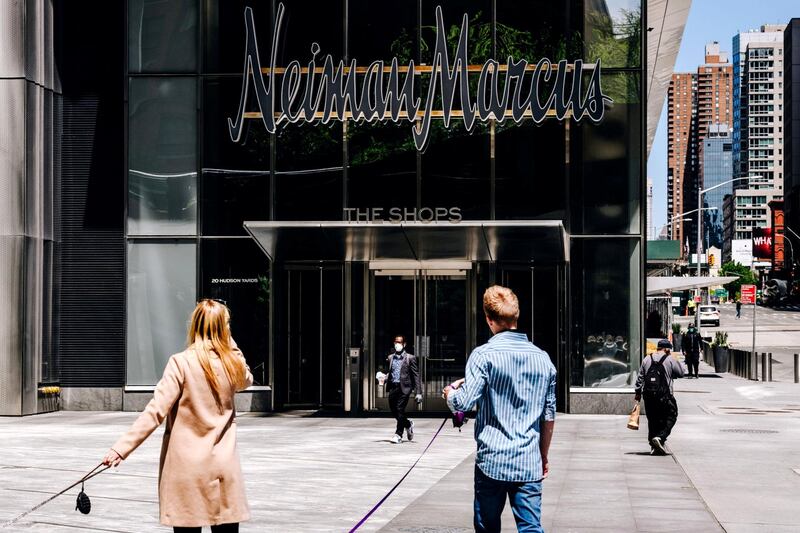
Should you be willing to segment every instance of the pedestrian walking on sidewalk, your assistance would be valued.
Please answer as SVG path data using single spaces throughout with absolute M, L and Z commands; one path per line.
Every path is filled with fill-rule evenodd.
M 406 344 L 403 336 L 399 335 L 394 338 L 394 351 L 387 356 L 388 372 L 386 376 L 388 395 L 388 402 L 392 413 L 396 420 L 396 428 L 395 433 L 391 439 L 391 443 L 398 444 L 402 442 L 403 433 L 405 430 L 408 441 L 412 441 L 414 437 L 414 423 L 406 417 L 405 411 L 412 392 L 416 391 L 415 399 L 418 405 L 422 403 L 422 388 L 417 359 L 414 355 L 405 351 Z
M 234 533 L 239 531 L 238 523 L 250 518 L 237 448 L 234 394 L 252 384 L 253 379 L 243 355 L 230 335 L 229 309 L 220 302 L 207 299 L 199 302 L 191 316 L 187 350 L 171 356 L 150 402 L 128 431 L 113 445 L 102 463 L 116 467 L 133 452 L 166 419 L 166 425 L 161 450 L 159 470 L 159 493 L 160 523 L 173 527 L 175 532 L 200 533 L 202 526 L 210 526 L 213 533 Z
M 687 378 L 695 377 L 695 379 L 699 378 L 699 362 L 702 339 L 699 333 L 694 325 L 690 325 L 686 334 L 682 340 L 682 349 L 688 369 L 688 373 Z
M 530 342 L 525 334 L 517 331 L 519 304 L 516 296 L 509 288 L 494 286 L 486 290 L 483 299 L 483 307 L 487 322 L 493 335 L 487 343 L 476 348 L 467 360 L 466 377 L 444 388 L 443 395 L 452 411 L 467 411 L 477 404 L 479 408 L 475 424 L 477 447 L 474 483 L 474 529 L 480 533 L 499 533 L 501 529 L 501 514 L 508 497 L 519 532 L 543 532 L 541 525 L 542 482 L 549 472 L 548 453 L 553 433 L 556 405 L 556 370 L 547 354 Z
M 666 455 L 667 451 L 665 446 L 667 439 L 677 421 L 678 409 L 673 390 L 673 379 L 684 376 L 683 366 L 671 354 L 672 344 L 667 340 L 663 339 L 658 341 L 656 353 L 646 357 L 640 367 L 635 387 L 635 398 L 638 403 L 644 396 L 646 416 L 648 423 L 648 438 L 651 448 L 651 455 Z
M 741 312 L 742 304 L 740 299 L 737 299 L 736 302 L 736 318 L 739 319 L 741 318 Z

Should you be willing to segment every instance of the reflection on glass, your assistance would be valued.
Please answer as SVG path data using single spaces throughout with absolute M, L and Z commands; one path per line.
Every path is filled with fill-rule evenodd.
M 130 80 L 129 113 L 128 234 L 171 235 L 190 235 L 196 233 L 196 129 L 196 83 L 192 78 L 135 78 Z
M 587 62 L 594 62 L 600 58 L 604 67 L 638 67 L 641 63 L 641 0 L 591 0 L 586 2 L 585 9 L 585 24 L 586 58 Z
M 231 312 L 231 328 L 233 336 L 243 353 L 254 376 L 254 385 L 269 385 L 268 377 L 269 345 L 269 299 L 271 295 L 268 259 L 255 242 L 249 239 L 203 239 L 201 246 L 201 297 L 219 299 L 225 301 Z
M 158 242 L 128 242 L 127 319 L 127 385 L 155 385 L 160 378 L 170 355 L 184 350 L 186 345 L 186 330 L 189 317 L 196 304 L 195 273 L 196 256 L 194 243 Z
M 201 68 L 207 73 L 242 73 L 244 64 L 246 39 L 244 12 L 246 7 L 253 9 L 253 19 L 260 46 L 262 47 L 262 59 L 266 56 L 271 40 L 272 2 L 268 1 L 253 2 L 252 0 L 206 0 L 204 10 L 204 60 Z
M 563 123 L 551 120 L 537 126 L 530 121 L 526 121 L 519 125 L 507 124 L 498 127 L 495 143 L 496 209 L 496 219 L 539 219 L 562 220 L 566 213 L 567 170 L 566 159 L 566 136 Z
M 640 257 L 639 241 L 634 239 L 586 239 L 573 241 L 572 248 L 574 252 L 573 273 L 573 312 L 578 321 L 575 331 L 578 356 L 573 359 L 573 374 L 572 385 L 592 387 L 629 387 L 633 385 L 641 357 L 639 341 L 640 335 L 639 305 L 640 299 L 639 275 Z
M 275 180 L 276 220 L 341 220 L 343 216 L 343 177 L 342 122 L 333 121 L 327 125 L 318 123 L 297 125 L 288 125 L 277 132 L 277 147 Z
M 546 57 L 554 61 L 566 59 L 571 61 L 580 56 L 582 44 L 579 34 L 570 36 L 568 23 L 570 2 L 552 2 L 552 0 L 536 0 L 521 2 L 514 0 L 496 0 L 497 20 L 497 60 L 504 60 L 508 55 L 518 60 L 524 59 L 530 62 L 536 62 L 539 58 Z
M 591 234 L 640 234 L 641 190 L 641 130 L 640 75 L 632 73 L 603 75 L 603 88 L 614 100 L 614 104 L 606 109 L 603 121 L 597 125 L 585 122 L 576 127 L 582 135 L 583 149 L 582 181 L 580 190 L 570 191 L 573 202 L 573 231 Z
M 421 201 L 422 207 L 435 208 L 459 208 L 463 219 L 490 219 L 490 206 L 488 200 L 491 186 L 490 139 L 488 128 L 485 124 L 476 124 L 471 133 L 464 131 L 462 123 L 451 124 L 451 129 L 446 129 L 441 121 L 432 122 L 430 143 L 422 157 L 421 168 L 422 197 Z
M 197 68 L 198 0 L 128 0 L 128 43 L 129 71 L 137 73 L 192 72 Z
M 348 207 L 359 208 L 383 208 L 386 212 L 393 207 L 406 208 L 415 208 L 417 199 L 416 152 L 411 133 L 412 125 L 405 123 L 398 124 L 387 123 L 359 124 L 349 121 L 348 126 Z

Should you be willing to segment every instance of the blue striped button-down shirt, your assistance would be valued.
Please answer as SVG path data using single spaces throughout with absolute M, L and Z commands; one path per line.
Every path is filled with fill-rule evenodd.
M 540 449 L 540 425 L 542 420 L 555 420 L 556 398 L 556 370 L 547 354 L 530 342 L 525 334 L 507 330 L 493 336 L 488 343 L 475 349 L 468 360 L 464 385 L 448 395 L 448 405 L 452 411 L 467 411 L 478 403 L 478 412 L 475 423 L 475 436 L 477 443 L 476 464 L 486 476 L 500 481 L 523 482 L 542 480 L 543 468 Z

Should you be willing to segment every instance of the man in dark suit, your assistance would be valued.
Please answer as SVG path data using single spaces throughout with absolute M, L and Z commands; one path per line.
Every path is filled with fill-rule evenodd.
M 416 400 L 419 405 L 422 401 L 422 389 L 416 356 L 405 351 L 406 342 L 403 336 L 399 335 L 394 338 L 394 351 L 386 357 L 388 370 L 386 378 L 386 384 L 390 409 L 397 422 L 395 434 L 390 441 L 397 444 L 402 442 L 402 434 L 405 429 L 409 441 L 413 440 L 414 432 L 414 423 L 405 416 L 405 410 L 412 392 L 416 391 Z

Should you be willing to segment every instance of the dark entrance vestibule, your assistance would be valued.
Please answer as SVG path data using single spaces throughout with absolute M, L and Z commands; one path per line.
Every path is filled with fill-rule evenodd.
M 409 411 L 441 412 L 448 409 L 441 397 L 442 387 L 463 376 L 468 356 L 474 347 L 487 341 L 490 335 L 482 310 L 483 290 L 495 283 L 511 287 L 519 297 L 521 310 L 518 328 L 548 353 L 565 381 L 568 376 L 565 279 L 568 265 L 564 251 L 563 227 L 556 223 L 481 223 L 377 226 L 349 223 L 247 223 L 247 228 L 273 262 L 271 288 L 273 296 L 273 371 L 284 379 L 274 381 L 275 408 L 342 410 L 352 412 L 389 411 L 385 391 L 375 378 L 377 371 L 388 371 L 386 361 L 396 335 L 405 337 L 408 352 L 417 355 L 422 386 L 423 403 L 409 405 Z M 565 382 L 559 390 L 559 407 L 566 410 L 567 388 Z M 501 249 L 498 242 L 516 238 L 521 246 Z

